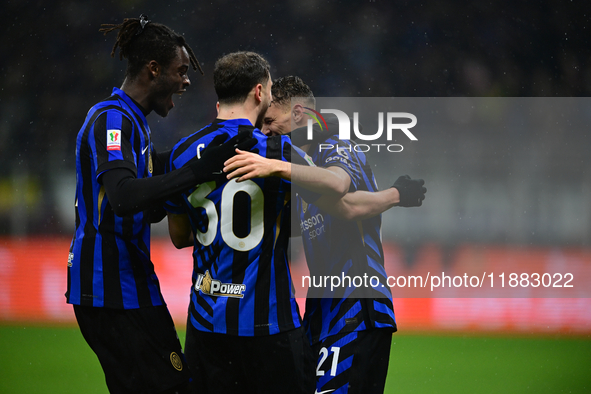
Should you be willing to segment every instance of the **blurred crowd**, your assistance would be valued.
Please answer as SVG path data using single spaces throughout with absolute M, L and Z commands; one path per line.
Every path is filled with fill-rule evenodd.
M 116 34 L 102 35 L 97 31 L 102 23 L 120 23 L 124 17 L 138 17 L 141 12 L 183 34 L 205 69 L 205 76 L 192 72 L 190 94 L 176 100 L 177 107 L 166 120 L 152 114 L 149 119 L 155 143 L 168 149 L 181 137 L 206 124 L 215 116 L 215 95 L 212 82 L 213 64 L 222 54 L 238 50 L 252 50 L 263 54 L 271 63 L 273 76 L 299 75 L 311 86 L 317 96 L 367 97 L 496 96 L 588 96 L 591 92 L 591 56 L 588 49 L 589 13 L 583 2 L 550 0 L 532 1 L 388 1 L 382 0 L 346 1 L 308 0 L 235 2 L 228 0 L 205 2 L 186 1 L 126 0 L 91 2 L 58 0 L 54 1 L 4 1 L 0 7 L 3 18 L 0 65 L 0 168 L 0 233 L 13 235 L 69 233 L 74 226 L 62 212 L 73 206 L 75 137 L 89 107 L 110 94 L 112 86 L 121 86 L 126 63 L 110 57 Z

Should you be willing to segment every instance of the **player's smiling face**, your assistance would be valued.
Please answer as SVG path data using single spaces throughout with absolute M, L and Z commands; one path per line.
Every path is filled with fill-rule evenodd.
M 176 94 L 182 94 L 191 83 L 187 74 L 190 63 L 188 52 L 184 47 L 177 47 L 177 55 L 168 66 L 164 68 L 160 74 L 154 79 L 154 86 L 152 90 L 152 109 L 159 115 L 163 117 L 167 116 L 169 111 L 174 107 L 173 96 Z
M 278 135 L 282 135 L 291 132 L 291 113 L 289 105 L 283 105 L 272 102 L 265 115 L 263 122 L 262 132 L 267 136 Z

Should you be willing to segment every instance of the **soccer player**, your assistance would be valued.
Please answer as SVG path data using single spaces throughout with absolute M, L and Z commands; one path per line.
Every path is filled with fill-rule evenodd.
M 180 200 L 169 204 L 169 228 L 172 241 L 178 247 L 193 246 L 194 271 L 185 345 L 185 353 L 196 382 L 195 392 L 254 392 L 311 393 L 314 389 L 314 365 L 310 347 L 303 328 L 296 300 L 291 297 L 291 279 L 287 257 L 287 249 L 290 233 L 290 183 L 277 178 L 267 178 L 238 183 L 234 181 L 203 182 Z M 267 138 L 259 130 L 263 117 L 271 102 L 271 79 L 268 62 L 258 54 L 251 52 L 235 52 L 219 58 L 214 67 L 214 85 L 218 98 L 218 118 L 209 125 L 177 143 L 170 156 L 170 170 L 176 171 L 201 154 L 218 134 L 227 133 L 231 136 L 247 130 L 257 141 L 256 148 L 261 155 L 287 162 L 292 150 L 289 137 Z
M 253 145 L 246 139 L 234 139 L 222 145 L 227 136 L 222 136 L 202 154 L 203 159 L 166 175 L 154 175 L 163 168 L 152 144 L 146 116 L 153 111 L 164 118 L 174 105 L 171 97 L 184 92 L 190 83 L 187 73 L 191 64 L 195 70 L 199 67 L 197 59 L 183 37 L 164 25 L 149 21 L 145 15 L 138 18 L 126 19 L 120 24 L 103 26 L 102 33 L 119 30 L 111 56 L 119 47 L 121 59 L 128 59 L 126 74 L 121 88 L 114 88 L 111 96 L 91 108 L 77 136 L 76 149 L 76 227 L 68 256 L 67 302 L 73 305 L 77 321 L 84 338 L 97 355 L 105 374 L 106 383 L 111 393 L 187 393 L 190 376 L 172 320 L 163 298 L 150 256 L 150 222 L 164 218 L 158 209 L 166 200 L 194 185 L 216 179 L 225 159 L 232 155 L 237 144 L 248 148 Z
M 361 193 L 362 202 L 357 204 L 358 209 L 347 217 L 356 221 L 340 220 L 338 213 L 331 215 L 337 202 L 334 198 L 324 196 L 312 203 L 306 203 L 305 198 L 298 198 L 298 211 L 301 223 L 318 223 L 311 232 L 302 225 L 302 238 L 311 276 L 322 277 L 329 275 L 340 276 L 379 277 L 379 284 L 360 288 L 348 285 L 339 292 L 328 295 L 310 291 L 306 303 L 304 323 L 317 358 L 316 377 L 316 392 L 353 393 L 383 393 L 387 373 L 392 334 L 396 329 L 392 300 L 386 281 L 380 231 L 382 217 L 374 215 L 393 205 L 395 198 L 399 206 L 420 206 L 425 196 L 424 182 L 404 176 L 398 179 L 391 190 L 375 193 L 377 187 L 369 164 L 364 154 L 352 149 L 353 142 L 340 140 L 331 133 L 320 134 L 316 129 L 313 142 L 306 141 L 307 151 L 318 166 L 332 167 L 335 172 L 343 171 L 348 177 L 347 185 L 356 193 L 350 193 L 340 200 L 365 190 L 373 193 Z M 268 134 L 280 135 L 288 133 L 294 127 L 304 126 L 308 120 L 303 107 L 314 107 L 314 97 L 309 87 L 298 77 L 287 77 L 276 80 L 273 86 L 273 103 L 265 116 L 263 130 Z M 262 159 L 252 154 L 240 154 L 227 161 L 224 171 L 230 172 L 242 166 L 228 177 L 239 176 L 241 180 L 250 179 L 252 175 L 263 176 L 273 173 L 282 173 L 288 180 L 287 171 L 276 169 L 286 167 L 280 163 Z M 320 142 L 337 147 L 331 150 L 318 150 Z M 380 194 L 386 192 L 386 201 Z

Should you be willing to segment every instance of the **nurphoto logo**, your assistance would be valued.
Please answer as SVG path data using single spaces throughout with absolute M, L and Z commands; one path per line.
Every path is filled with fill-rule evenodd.
M 335 115 L 338 121 L 338 131 L 339 139 L 344 140 L 351 140 L 351 129 L 353 129 L 353 133 L 357 140 L 364 141 L 375 141 L 381 138 L 385 128 L 387 141 L 393 141 L 393 136 L 395 131 L 401 131 L 409 140 L 414 141 L 418 140 L 414 134 L 409 130 L 417 125 L 417 119 L 415 115 L 407 112 L 378 112 L 378 130 L 373 134 L 363 134 L 360 129 L 358 112 L 353 112 L 353 122 L 351 122 L 350 117 L 343 111 L 336 109 L 322 109 L 318 112 L 308 108 L 313 113 L 307 113 L 314 119 L 309 119 L 307 123 L 307 140 L 313 140 L 313 120 L 324 130 L 323 123 L 328 131 L 328 126 L 324 118 L 321 114 L 328 113 Z M 399 144 L 371 143 L 373 144 L 358 144 L 353 146 L 353 149 L 358 152 L 367 152 L 375 148 L 379 153 L 381 148 L 389 152 L 402 152 L 403 146 Z M 319 150 L 327 149 L 335 149 L 331 144 L 319 144 Z M 400 119 L 406 119 L 410 122 L 400 122 Z

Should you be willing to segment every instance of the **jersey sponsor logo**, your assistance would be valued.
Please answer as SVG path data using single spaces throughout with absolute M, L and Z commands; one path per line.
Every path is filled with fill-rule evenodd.
M 183 367 L 182 361 L 180 357 L 176 352 L 172 352 L 170 355 L 170 360 L 173 367 L 178 371 L 182 371 Z
M 319 225 L 323 225 L 324 221 L 322 214 L 318 213 L 320 214 L 318 214 L 307 219 L 301 221 L 300 224 L 301 231 L 304 231 Z
M 317 237 L 326 232 L 324 224 L 324 219 L 321 213 L 314 215 L 307 219 L 300 221 L 300 229 L 303 237 L 305 235 L 311 240 Z
M 147 146 L 143 148 L 142 151 L 142 155 L 144 155 L 149 146 Z
M 349 166 L 349 162 L 348 162 L 347 158 L 346 158 L 339 156 L 332 156 L 334 157 L 330 157 L 325 160 L 325 163 L 329 163 L 334 161 L 338 161 L 344 164 L 345 165 Z
M 212 278 L 208 270 L 207 270 L 205 274 L 199 274 L 195 284 L 195 290 L 207 295 L 221 297 L 243 298 L 246 287 L 245 284 L 222 283 L 221 281 Z
M 117 150 L 121 151 L 121 130 L 112 129 L 108 129 L 110 130 L 107 130 L 107 149 L 108 151 Z
M 325 394 L 330 393 L 334 391 L 335 391 L 335 389 L 329 390 L 325 390 L 320 392 L 316 390 L 319 390 L 317 389 L 316 389 L 314 394 Z
M 348 166 L 350 166 L 350 153 L 346 153 L 351 150 L 351 145 L 346 145 L 348 146 L 338 146 L 336 150 L 337 156 L 333 156 L 329 157 L 325 160 L 325 164 L 333 161 L 339 161 L 344 164 Z

